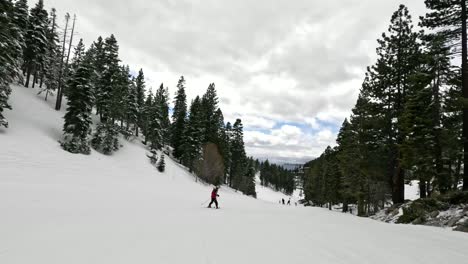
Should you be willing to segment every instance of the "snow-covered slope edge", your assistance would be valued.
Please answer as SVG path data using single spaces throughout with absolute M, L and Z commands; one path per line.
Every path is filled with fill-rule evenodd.
M 31 89 L 14 86 L 11 100 L 14 110 L 6 112 L 11 128 L 0 131 L 0 263 L 10 264 L 17 263 L 184 263 L 266 263 L 270 264 L 283 263 L 464 263 L 468 257 L 468 238 L 467 234 L 436 228 L 405 225 L 392 225 L 316 208 L 290 207 L 257 200 L 222 188 L 220 194 L 221 210 L 207 209 L 200 205 L 209 198 L 210 187 L 195 183 L 193 177 L 168 158 L 165 174 L 158 173 L 145 156 L 145 149 L 138 143 L 123 142 L 124 147 L 110 157 L 94 152 L 88 156 L 71 154 L 62 150 L 57 141 L 61 135 L 63 112 L 57 112 Z

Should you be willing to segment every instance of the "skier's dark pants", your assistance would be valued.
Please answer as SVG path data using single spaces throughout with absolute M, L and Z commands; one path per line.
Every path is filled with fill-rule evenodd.
M 218 203 L 216 198 L 212 198 L 210 204 L 209 203 L 208 207 L 211 207 L 212 203 L 214 202 L 216 206 L 217 209 L 218 207 Z

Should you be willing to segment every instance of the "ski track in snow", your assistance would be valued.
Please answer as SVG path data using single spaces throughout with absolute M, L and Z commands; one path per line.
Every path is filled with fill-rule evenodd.
M 0 129 L 0 264 L 33 263 L 56 264 L 125 263 L 221 263 L 225 264 L 252 263 L 360 263 L 397 263 L 401 264 L 468 263 L 468 234 L 434 227 L 389 224 L 317 208 L 278 205 L 276 196 L 271 202 L 258 200 L 245 196 L 223 186 L 220 191 L 220 210 L 208 210 L 200 204 L 209 198 L 211 187 L 195 182 L 194 177 L 167 157 L 166 172 L 161 174 L 151 165 L 145 155 L 146 151 L 138 141 L 131 142 L 121 141 L 124 146 L 111 157 L 93 151 L 91 155 L 76 155 L 63 151 L 59 145 L 64 112 L 53 111 L 53 96 L 47 104 L 36 90 L 13 86 L 11 101 L 14 111 L 5 111 L 10 123 L 10 129 Z

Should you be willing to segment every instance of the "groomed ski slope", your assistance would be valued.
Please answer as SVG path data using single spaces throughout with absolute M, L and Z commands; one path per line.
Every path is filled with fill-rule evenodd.
M 90 156 L 69 154 L 61 149 L 57 141 L 61 135 L 63 112 L 55 112 L 50 103 L 45 103 L 42 96 L 36 96 L 37 90 L 14 86 L 11 100 L 14 110 L 6 112 L 11 128 L 0 130 L 0 264 L 55 264 L 103 264 L 134 263 L 189 264 L 290 263 L 344 263 L 348 264 L 377 263 L 420 264 L 443 263 L 468 263 L 468 234 L 433 227 L 389 224 L 318 208 L 290 207 L 246 197 L 223 187 L 220 191 L 221 210 L 203 208 L 200 204 L 209 198 L 210 187 L 194 182 L 194 178 L 168 158 L 166 172 L 162 174 L 149 164 L 144 148 L 138 143 L 123 142 L 124 147 L 111 157 L 94 152 Z

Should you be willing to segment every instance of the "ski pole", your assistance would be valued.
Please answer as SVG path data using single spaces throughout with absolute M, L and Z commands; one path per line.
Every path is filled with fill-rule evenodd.
M 207 203 L 210 199 L 208 199 L 201 204 L 202 205 L 203 205 Z

